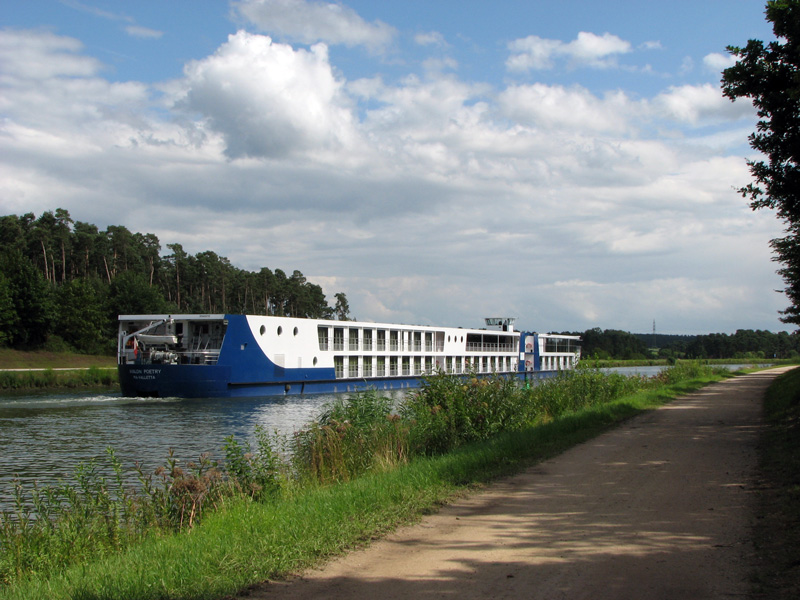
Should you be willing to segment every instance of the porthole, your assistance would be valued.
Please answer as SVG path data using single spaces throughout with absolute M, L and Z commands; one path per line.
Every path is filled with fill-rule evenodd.
M 277 334 L 280 336 L 282 333 L 282 326 L 278 326 L 277 330 Z
M 261 325 L 260 330 L 260 334 L 263 336 L 265 333 L 266 329 L 265 325 Z
M 314 357 L 313 360 L 313 365 L 316 366 L 318 361 L 317 357 Z
M 448 340 L 447 338 L 448 344 L 451 340 L 451 337 L 452 336 L 448 335 Z
M 296 326 L 293 331 L 293 335 L 296 336 L 298 335 L 298 329 Z

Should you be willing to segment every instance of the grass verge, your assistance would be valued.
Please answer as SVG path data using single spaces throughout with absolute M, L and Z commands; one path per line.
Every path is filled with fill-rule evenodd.
M 92 366 L 112 368 L 116 367 L 116 358 L 112 356 L 91 355 L 63 352 L 41 351 L 23 351 L 6 348 L 0 348 L 0 369 L 26 369 L 87 368 Z
M 753 579 L 754 597 L 781 600 L 800 598 L 800 369 L 794 369 L 776 379 L 766 393 L 764 407 L 767 426 L 762 438 L 760 448 L 760 470 L 762 478 L 759 485 L 758 510 L 754 533 L 754 539 L 759 560 L 759 565 Z
M 434 456 L 423 455 L 385 470 L 373 470 L 333 485 L 306 485 L 289 489 L 282 498 L 257 502 L 243 499 L 227 500 L 222 508 L 208 514 L 197 526 L 182 533 L 154 533 L 123 552 L 65 568 L 52 576 L 32 572 L 0 589 L 0 597 L 9 599 L 60 598 L 102 599 L 215 598 L 236 593 L 263 580 L 280 578 L 369 541 L 495 479 L 518 471 L 526 466 L 565 450 L 644 410 L 650 409 L 727 375 L 708 373 L 694 378 L 648 388 L 623 398 L 556 415 L 548 414 L 534 426 L 502 432 L 487 439 L 464 444 L 447 453 Z M 467 394 L 483 394 L 484 386 L 465 386 Z
M 72 353 L 44 351 L 22 351 L 5 348 L 0 348 L 0 392 L 13 392 L 26 390 L 100 388 L 118 388 L 115 357 L 84 355 Z M 11 371 L 7 369 L 36 369 L 23 371 Z

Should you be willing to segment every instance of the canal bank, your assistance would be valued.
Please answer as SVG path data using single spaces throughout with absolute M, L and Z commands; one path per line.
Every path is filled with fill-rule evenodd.
M 301 564 L 295 561 L 302 555 L 304 561 L 326 555 L 334 547 L 345 547 L 386 531 L 386 516 L 405 514 L 413 495 L 412 511 L 423 510 L 416 495 L 423 493 L 428 498 L 422 502 L 430 507 L 452 496 L 455 490 L 448 486 L 439 500 L 430 495 L 440 484 L 427 480 L 438 474 L 441 483 L 460 481 L 461 485 L 485 480 L 498 472 L 491 465 L 507 473 L 521 453 L 551 456 L 556 452 L 553 443 L 572 445 L 607 428 L 612 421 L 624 418 L 653 401 L 664 402 L 674 389 L 661 386 L 646 398 L 629 398 L 577 414 L 568 414 L 539 426 L 474 447 L 466 446 L 457 452 L 428 460 L 414 461 L 401 469 L 385 471 L 341 485 L 308 489 L 308 499 L 314 498 L 313 507 L 305 503 L 306 492 L 289 503 L 266 504 L 255 503 L 215 517 L 191 534 L 165 544 L 148 544 L 147 554 L 137 551 L 126 556 L 125 568 L 115 559 L 113 572 L 97 563 L 99 569 L 80 567 L 64 579 L 66 598 L 80 590 L 112 597 L 149 597 L 154 593 L 160 597 L 177 594 L 165 592 L 184 585 L 181 597 L 188 597 L 187 583 L 193 589 L 202 583 L 204 597 L 216 597 L 209 591 L 214 588 L 220 596 L 248 585 L 242 577 L 251 581 L 257 570 L 265 579 L 287 570 L 277 564 Z M 282 523 L 280 515 L 287 511 L 303 518 L 288 524 Z M 679 384 L 683 391 L 703 384 L 698 380 Z M 45 584 L 49 598 L 54 596 L 54 581 Z M 26 587 L 21 597 L 32 598 L 32 587 Z M 311 530 L 317 525 L 327 525 L 326 533 Z M 130 593 L 134 586 L 140 593 Z M 326 536 L 325 542 L 318 535 Z
M 658 599 L 748 597 L 756 559 L 751 537 L 763 393 L 783 368 L 740 376 L 708 387 L 632 419 L 625 424 L 466 499 L 455 502 L 416 525 L 402 529 L 375 544 L 285 582 L 266 582 L 247 591 L 249 599 L 290 600 L 312 597 L 355 600 L 377 597 L 389 599 L 456 597 L 466 600 L 488 598 L 643 598 Z

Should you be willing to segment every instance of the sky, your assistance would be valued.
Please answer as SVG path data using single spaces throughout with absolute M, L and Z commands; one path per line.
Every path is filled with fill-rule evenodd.
M 242 269 L 299 270 L 329 296 L 345 292 L 354 318 L 368 321 L 475 327 L 487 316 L 514 316 L 520 329 L 540 331 L 579 331 L 595 328 L 678 334 L 731 333 L 738 329 L 787 330 L 778 313 L 788 305 L 768 241 L 783 234 L 781 224 L 770 210 L 752 211 L 737 190 L 751 181 L 746 158 L 757 158 L 747 144 L 757 118 L 749 101 L 730 102 L 720 91 L 721 70 L 733 63 L 725 47 L 774 38 L 761 0 L 674 0 L 670 2 L 567 0 L 431 0 L 322 2 L 310 0 L 162 1 L 28 0 L 0 3 L 0 215 L 67 209 L 74 220 L 156 234 L 162 245 L 179 243 L 191 254 L 211 250 Z

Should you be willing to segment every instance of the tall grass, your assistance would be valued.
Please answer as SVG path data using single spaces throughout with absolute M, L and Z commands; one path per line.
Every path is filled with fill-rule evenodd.
M 339 514 L 343 509 L 331 509 L 332 529 L 319 548 L 351 543 L 360 535 L 372 535 L 410 510 L 404 503 L 418 506 L 418 499 L 433 458 L 445 473 L 436 476 L 437 485 L 476 480 L 475 472 L 498 473 L 498 465 L 511 465 L 513 455 L 529 456 L 530 435 L 534 430 L 542 448 L 564 444 L 565 431 L 587 430 L 587 423 L 548 428 L 588 409 L 601 409 L 617 399 L 639 391 L 655 390 L 680 377 L 710 376 L 709 368 L 683 369 L 656 380 L 607 374 L 584 369 L 525 388 L 505 378 L 484 379 L 435 375 L 398 405 L 374 392 L 357 393 L 327 406 L 317 421 L 288 437 L 256 430 L 254 443 L 227 438 L 222 461 L 207 455 L 185 464 L 170 453 L 165 465 L 149 473 L 136 465 L 137 486 L 127 484 L 120 463 L 109 449 L 104 470 L 94 461 L 78 468 L 71 483 L 27 490 L 16 484 L 14 509 L 0 513 L 0 582 L 13 590 L 24 589 L 27 581 L 44 581 L 70 571 L 71 565 L 85 565 L 146 546 L 165 547 L 158 542 L 195 529 L 211 516 L 216 524 L 227 511 L 254 504 L 269 507 L 269 516 L 300 507 L 298 499 L 314 496 L 317 502 L 342 502 L 336 489 L 358 490 L 361 481 L 396 477 L 390 474 L 402 471 L 414 480 L 385 490 L 388 513 L 377 516 L 371 512 Z M 597 413 L 588 420 L 601 427 L 621 417 L 620 412 Z M 347 529 L 349 525 L 337 519 L 363 521 L 337 542 L 336 527 Z M 287 534 L 283 541 L 301 545 L 303 533 Z M 473 448 L 475 443 L 486 444 L 464 456 L 460 448 Z M 282 564 L 300 564 L 287 558 Z M 450 492 L 435 492 L 437 499 Z
M 446 452 L 463 444 L 488 439 L 501 432 L 517 430 L 551 420 L 565 413 L 604 403 L 634 392 L 650 384 L 646 379 L 615 374 L 605 374 L 595 370 L 580 370 L 575 372 L 565 372 L 554 378 L 542 380 L 535 385 L 522 387 L 512 380 L 506 378 L 480 379 L 476 377 L 457 378 L 441 375 L 430 378 L 400 409 L 400 413 L 411 425 L 411 447 L 416 454 L 433 454 Z
M 14 487 L 14 509 L 0 512 L 0 584 L 8 584 L 35 574 L 59 573 L 72 564 L 87 562 L 122 551 L 151 537 L 159 537 L 191 529 L 207 512 L 221 509 L 227 502 L 243 498 L 263 501 L 275 498 L 286 481 L 284 466 L 273 449 L 269 435 L 262 429 L 256 429 L 256 447 L 229 437 L 225 445 L 225 459 L 221 463 L 204 454 L 197 460 L 184 464 L 170 451 L 165 464 L 148 473 L 136 463 L 137 487 L 127 483 L 123 468 L 112 448 L 108 449 L 103 461 L 91 461 L 78 466 L 71 481 L 40 488 L 35 484 L 27 490 L 16 480 Z M 110 478 L 102 473 L 114 473 Z
M 326 406 L 317 420 L 308 427 L 294 434 L 291 446 L 292 466 L 297 478 L 319 484 L 348 481 L 370 471 L 388 469 L 406 461 L 409 456 L 408 440 L 409 436 L 409 424 L 400 419 L 393 411 L 393 401 L 370 390 L 339 399 Z

